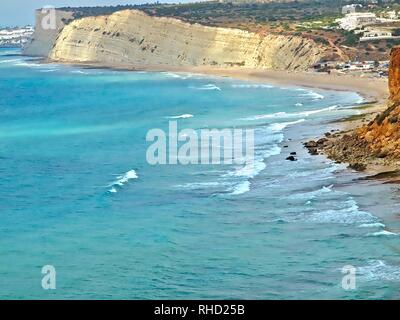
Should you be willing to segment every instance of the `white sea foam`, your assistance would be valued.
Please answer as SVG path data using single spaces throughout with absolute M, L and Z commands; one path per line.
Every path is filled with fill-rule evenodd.
M 227 183 L 221 182 L 198 182 L 194 183 L 188 183 L 181 185 L 176 185 L 177 188 L 194 190 L 199 189 L 206 189 L 214 187 L 214 188 L 222 186 L 227 185 Z
M 182 79 L 187 79 L 187 77 L 182 75 L 170 72 L 165 72 L 164 74 L 169 77 L 173 78 Z
M 78 74 L 87 75 L 90 73 L 82 70 L 71 70 L 70 72 L 74 74 Z
M 321 100 L 325 98 L 324 96 L 315 92 L 312 92 L 311 94 L 311 91 L 309 95 L 315 100 Z
M 350 196 L 344 204 L 342 208 L 326 210 L 325 211 L 312 213 L 308 218 L 311 221 L 319 223 L 339 223 L 343 224 L 366 223 L 370 223 L 374 222 L 375 218 L 369 213 L 364 211 L 359 210 L 359 208 L 355 200 Z
M 367 224 L 362 224 L 358 227 L 363 228 L 384 228 L 385 226 L 384 224 L 380 223 L 365 223 Z
M 291 122 L 275 123 L 270 125 L 270 129 L 274 132 L 279 132 L 283 130 L 287 127 L 293 125 L 301 123 L 305 121 L 305 119 L 301 119 Z
M 209 186 L 221 187 L 228 186 L 228 188 L 225 188 L 225 192 L 228 192 L 232 195 L 236 195 L 243 194 L 251 190 L 251 179 L 253 179 L 267 168 L 265 160 L 270 157 L 281 153 L 281 147 L 278 145 L 284 140 L 283 130 L 287 127 L 305 121 L 305 119 L 300 119 L 295 121 L 289 122 L 275 123 L 268 126 L 256 128 L 255 131 L 255 152 L 254 157 L 251 161 L 248 159 L 242 159 L 245 165 L 235 167 L 231 170 L 220 175 L 220 178 L 215 185 L 210 185 L 200 184 L 201 188 Z M 194 188 L 199 186 L 198 184 L 194 183 L 184 186 L 187 188 Z
M 191 118 L 195 117 L 191 114 L 182 114 L 182 115 L 167 117 L 170 119 L 183 119 Z
M 15 50 L 16 51 L 1 51 L 0 57 L 3 56 L 15 55 L 19 55 L 19 51 Z
M 301 91 L 305 93 L 300 96 L 308 97 L 312 98 L 314 100 L 321 100 L 325 98 L 323 95 L 316 92 L 315 91 L 301 88 L 300 88 L 296 90 L 299 91 Z
M 400 281 L 400 267 L 398 266 L 388 265 L 386 261 L 380 260 L 372 260 L 365 266 L 357 268 L 357 273 L 361 281 L 396 281 L 396 282 Z
M 170 78 L 172 78 L 184 80 L 194 78 L 201 78 L 205 77 L 203 75 L 188 73 L 179 73 L 167 72 L 163 72 L 162 74 Z
M 290 196 L 291 199 L 310 200 L 316 199 L 320 197 L 325 194 L 333 192 L 332 191 L 333 185 L 329 185 L 331 186 L 324 186 L 321 188 L 313 191 L 302 193 L 294 194 Z
M 307 177 L 307 179 L 312 180 L 318 180 L 318 181 L 330 179 L 334 177 L 333 173 L 337 172 L 340 169 L 345 166 L 340 164 L 332 163 L 329 167 L 320 169 L 310 170 L 298 171 L 289 173 L 288 176 L 290 178 L 295 179 Z
M 23 60 L 18 60 L 18 62 L 13 64 L 15 65 L 14 66 L 22 67 L 26 67 L 35 68 L 43 67 L 43 65 L 38 63 L 26 62 Z
M 232 84 L 231 87 L 234 88 L 240 88 L 257 89 L 268 89 L 273 88 L 275 87 L 271 85 L 261 84 Z
M 111 193 L 116 193 L 117 191 L 117 187 L 121 187 L 123 186 L 131 180 L 136 179 L 138 179 L 138 176 L 135 170 L 130 170 L 124 174 L 117 177 L 117 180 L 113 183 L 108 186 L 112 188 L 108 191 Z
M 233 178 L 233 188 L 230 189 L 232 195 L 237 195 L 247 193 L 251 188 L 251 179 L 253 179 L 261 173 L 266 167 L 265 160 L 272 156 L 279 155 L 281 152 L 281 147 L 278 146 L 283 140 L 284 137 L 282 132 L 287 126 L 299 123 L 299 121 L 294 122 L 278 123 L 270 125 L 271 126 L 256 129 L 255 133 L 256 135 L 256 140 L 254 160 L 246 163 L 246 165 L 229 172 L 222 177 L 229 178 L 229 177 Z M 243 180 L 238 183 L 237 179 Z M 266 143 L 267 147 L 264 147 Z
M 396 236 L 399 234 L 395 233 L 385 230 L 381 230 L 383 231 L 373 232 L 375 233 L 369 233 L 368 236 Z
M 53 69 L 45 69 L 43 70 L 39 70 L 39 72 L 46 73 L 54 72 L 57 70 Z
M 250 191 L 250 182 L 247 180 L 243 182 L 236 185 L 233 189 L 231 193 L 231 195 L 240 195 L 245 193 L 249 191 Z
M 163 74 L 169 77 L 176 78 L 182 78 L 182 77 L 181 75 L 170 72 L 164 72 Z
M 200 87 L 192 87 L 194 86 L 189 87 L 190 89 L 201 90 L 210 90 L 221 91 L 221 88 L 217 86 L 214 84 L 207 84 L 205 85 L 204 85 Z
M 1 59 L 0 64 L 3 64 L 15 62 L 22 61 L 21 59 L 10 59 L 6 60 L 2 60 Z
M 356 103 L 359 104 L 361 104 L 365 102 L 367 100 L 362 97 L 360 97 L 359 100 L 358 99 Z
M 339 107 L 335 105 L 326 108 L 314 110 L 305 111 L 293 113 L 279 112 L 271 114 L 257 115 L 246 118 L 240 119 L 242 120 L 251 121 L 267 119 L 278 118 L 282 118 L 282 119 L 286 118 L 307 117 L 311 116 L 312 115 L 325 112 L 329 112 L 337 109 Z
M 266 168 L 266 164 L 264 163 L 264 159 L 260 157 L 253 162 L 254 163 L 250 163 L 234 171 L 230 172 L 226 175 L 224 176 L 231 176 L 240 177 L 253 178 Z

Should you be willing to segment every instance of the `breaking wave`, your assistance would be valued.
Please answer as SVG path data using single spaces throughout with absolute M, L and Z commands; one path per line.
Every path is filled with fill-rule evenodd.
M 232 84 L 231 87 L 234 88 L 239 88 L 256 89 L 270 89 L 275 87 L 271 85 L 261 84 Z
M 118 179 L 107 187 L 112 187 L 109 190 L 110 193 L 114 193 L 118 192 L 118 189 L 122 187 L 126 184 L 131 180 L 136 179 L 138 179 L 138 176 L 135 170 L 131 170 L 122 175 L 117 177 L 117 178 Z
M 335 105 L 326 108 L 314 110 L 306 111 L 299 112 L 295 113 L 279 112 L 271 114 L 258 115 L 246 118 L 240 119 L 242 120 L 251 121 L 267 119 L 282 118 L 280 119 L 289 118 L 304 117 L 308 117 L 312 115 L 324 112 L 329 112 L 337 109 L 339 107 Z
M 195 117 L 191 114 L 182 114 L 182 115 L 167 117 L 170 119 L 183 119 L 191 118 Z
M 200 87 L 192 87 L 194 86 L 189 87 L 190 89 L 201 90 L 209 90 L 222 91 L 220 87 L 219 87 L 214 84 L 207 84 L 205 85 L 204 85 Z
M 372 260 L 365 266 L 357 268 L 357 273 L 363 281 L 400 281 L 400 270 L 399 266 L 388 265 L 385 261 L 381 260 Z

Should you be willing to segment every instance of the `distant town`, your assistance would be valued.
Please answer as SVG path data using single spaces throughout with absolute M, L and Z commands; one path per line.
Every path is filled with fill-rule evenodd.
M 343 17 L 334 20 L 334 24 L 329 26 L 324 26 L 325 29 L 340 29 L 355 35 L 359 42 L 374 42 L 384 40 L 395 41 L 400 39 L 400 24 L 399 13 L 395 10 L 382 10 L 375 12 L 370 11 L 378 8 L 378 1 L 371 0 L 366 4 L 358 3 L 350 4 L 343 6 L 341 12 Z M 368 74 L 378 77 L 385 77 L 388 75 L 389 61 L 385 60 L 349 61 L 345 62 L 336 61 L 324 61 L 314 66 L 315 70 L 320 72 L 337 73 L 349 73 L 363 75 Z
M 0 47 L 21 47 L 27 43 L 30 39 L 33 34 L 34 30 L 35 29 L 31 26 L 27 26 L 20 28 L 22 27 L 8 28 L 0 29 Z

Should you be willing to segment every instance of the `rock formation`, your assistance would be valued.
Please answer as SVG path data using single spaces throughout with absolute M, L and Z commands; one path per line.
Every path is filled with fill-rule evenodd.
M 148 65 L 153 66 L 195 66 L 240 67 L 291 70 L 305 70 L 321 59 L 323 50 L 311 40 L 295 36 L 263 35 L 236 29 L 210 27 L 197 24 L 190 24 L 171 18 L 152 17 L 140 11 L 134 10 L 123 10 L 107 16 L 87 17 L 75 20 L 63 27 L 57 36 L 48 55 L 51 60 L 60 62 L 73 63 L 95 63 L 105 66 L 128 66 L 139 67 Z M 28 48 L 27 53 L 32 52 L 32 48 Z M 39 35 L 33 43 L 38 42 Z
M 372 155 L 381 158 L 400 158 L 400 106 L 400 48 L 397 47 L 392 49 L 389 71 L 389 88 L 390 96 L 387 109 L 382 113 L 377 116 L 375 120 L 370 122 L 368 125 L 357 130 L 357 134 L 360 139 L 366 143 Z
M 389 82 L 390 100 L 394 103 L 400 103 L 400 47 L 395 47 L 394 49 L 393 47 L 391 54 L 391 58 L 389 72 Z
M 400 47 L 394 47 L 391 53 L 391 60 L 389 70 L 389 85 L 390 97 L 388 103 L 388 108 L 383 112 L 377 115 L 374 120 L 350 133 L 339 136 L 339 138 L 327 140 L 320 148 L 324 150 L 331 158 L 349 163 L 353 167 L 361 167 L 366 168 L 360 164 L 378 163 L 380 164 L 397 163 L 400 159 Z

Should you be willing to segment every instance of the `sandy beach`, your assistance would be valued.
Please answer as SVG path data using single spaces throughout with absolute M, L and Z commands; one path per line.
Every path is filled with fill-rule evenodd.
M 339 75 L 334 74 L 318 73 L 310 71 L 295 72 L 259 69 L 235 68 L 218 68 L 207 66 L 171 66 L 139 65 L 135 66 L 126 64 L 126 65 L 119 63 L 114 65 L 110 64 L 106 65 L 94 62 L 90 63 L 65 63 L 81 67 L 98 68 L 107 68 L 119 70 L 140 71 L 169 72 L 184 72 L 226 77 L 250 81 L 262 82 L 274 85 L 290 85 L 330 90 L 347 91 L 357 92 L 369 102 L 380 103 L 384 103 L 387 99 L 389 94 L 388 87 L 387 78 L 375 78 L 367 76 L 363 77 L 343 74 Z M 46 63 L 52 63 L 55 61 L 43 61 Z M 56 61 L 54 63 L 64 63 Z
M 196 67 L 189 68 L 172 68 L 167 71 L 177 71 L 199 73 L 213 75 L 223 76 L 252 81 L 265 82 L 270 84 L 283 85 L 293 85 L 331 90 L 348 91 L 356 92 L 363 96 L 367 101 L 384 102 L 388 97 L 388 86 L 386 78 L 358 77 L 360 76 L 326 74 L 311 72 L 294 72 L 267 70 L 247 69 L 225 69 Z

